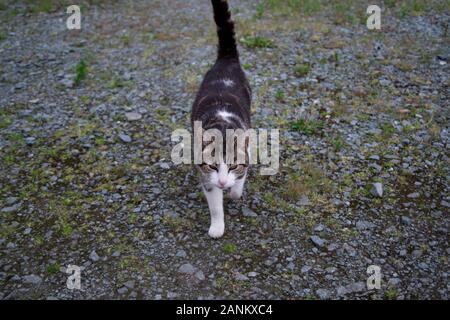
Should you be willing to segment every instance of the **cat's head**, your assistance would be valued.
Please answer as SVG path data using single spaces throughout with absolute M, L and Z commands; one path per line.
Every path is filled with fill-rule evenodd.
M 205 181 L 218 188 L 223 189 L 227 189 L 232 187 L 235 183 L 237 179 L 243 178 L 247 171 L 247 164 L 228 164 L 224 163 L 214 164 L 208 164 L 204 163 L 198 166 Z
M 202 180 L 207 183 L 221 189 L 227 189 L 233 187 L 237 180 L 243 178 L 247 172 L 249 161 L 249 150 L 248 145 L 249 141 L 247 137 L 244 145 L 242 149 L 238 149 L 237 138 L 234 142 L 233 151 L 234 161 L 223 161 L 227 158 L 226 149 L 226 145 L 223 146 L 223 154 L 219 161 L 212 161 L 204 162 L 198 166 L 200 172 L 202 176 Z M 203 142 L 203 151 L 205 152 L 212 141 Z M 211 154 L 215 159 L 215 150 L 213 150 Z

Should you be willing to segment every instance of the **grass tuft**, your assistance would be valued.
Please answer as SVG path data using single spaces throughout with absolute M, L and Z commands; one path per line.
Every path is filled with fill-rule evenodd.
M 237 249 L 236 245 L 231 243 L 226 243 L 228 244 L 224 244 L 222 248 L 224 252 L 228 254 L 232 254 L 236 252 L 237 250 Z
M 245 36 L 239 41 L 245 45 L 250 48 L 271 48 L 275 47 L 274 42 L 270 39 L 264 37 L 258 36 L 253 37 L 249 36 Z
M 308 74 L 310 70 L 310 68 L 309 64 L 299 64 L 295 66 L 294 71 L 296 75 L 300 77 L 304 76 Z
M 293 123 L 292 126 L 292 130 L 301 132 L 306 135 L 310 136 L 318 133 L 324 129 L 324 121 L 318 120 L 310 120 L 308 121 L 304 119 L 299 119 L 299 120 Z
M 49 265 L 46 270 L 48 274 L 55 274 L 60 271 L 60 267 L 61 267 L 59 263 L 55 263 L 50 265 Z
M 77 63 L 77 64 L 75 67 L 75 81 L 74 81 L 76 85 L 79 85 L 83 79 L 84 80 L 86 78 L 87 72 L 88 70 L 86 62 L 82 59 Z

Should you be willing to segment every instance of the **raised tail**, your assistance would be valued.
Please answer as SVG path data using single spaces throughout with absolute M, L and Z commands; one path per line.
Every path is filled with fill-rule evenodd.
M 214 19 L 217 26 L 217 31 L 219 43 L 218 48 L 218 58 L 238 58 L 238 54 L 236 42 L 235 38 L 234 25 L 233 21 L 231 19 L 231 15 L 229 9 L 227 0 L 211 0 L 213 7 L 214 15 Z

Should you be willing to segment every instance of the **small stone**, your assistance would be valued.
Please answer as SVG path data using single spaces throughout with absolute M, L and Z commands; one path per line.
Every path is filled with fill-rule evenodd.
M 328 273 L 332 273 L 336 272 L 337 269 L 334 267 L 329 267 L 324 270 Z
M 125 281 L 124 286 L 130 289 L 133 289 L 135 285 L 135 281 L 134 280 L 130 280 L 126 282 Z
M 323 247 L 326 241 L 321 238 L 317 236 L 311 236 L 310 239 L 315 245 L 319 247 Z
M 141 119 L 142 117 L 143 116 L 139 113 L 135 112 L 127 112 L 126 114 L 125 112 L 125 117 L 126 117 L 128 121 L 136 121 Z
M 243 215 L 246 217 L 257 217 L 257 214 L 253 211 L 250 209 L 246 207 L 245 206 L 242 210 Z
M 368 221 L 361 220 L 356 222 L 356 228 L 360 231 L 366 230 L 367 229 L 371 229 L 375 227 L 376 226 L 372 223 Z
M 10 241 L 7 245 L 7 249 L 15 249 L 17 245 L 15 243 L 11 242 Z
M 32 229 L 33 228 L 27 228 L 24 230 L 24 234 L 27 235 L 31 233 Z
M 167 298 L 170 299 L 175 299 L 178 295 L 177 293 L 173 292 L 168 292 L 167 294 Z
M 63 78 L 65 79 L 61 80 L 61 82 L 64 86 L 68 88 L 72 88 L 74 85 L 74 81 L 68 78 Z
M 314 229 L 314 231 L 318 232 L 322 232 L 324 229 L 325 228 L 323 224 L 321 224 L 317 225 Z
M 161 193 L 161 189 L 159 188 L 155 188 L 157 187 L 151 189 L 152 193 L 155 193 L 153 194 L 157 195 Z
M 301 206 L 308 206 L 310 203 L 310 201 L 308 197 L 304 195 L 300 198 L 300 199 L 298 203 Z
M 119 137 L 123 142 L 128 143 L 132 141 L 131 137 L 125 134 L 119 134 Z
M 114 193 L 112 196 L 113 199 L 117 200 L 121 199 L 121 195 L 118 193 Z
M 21 280 L 21 277 L 19 275 L 15 275 L 9 280 L 17 282 Z
M 400 284 L 401 280 L 398 278 L 391 278 L 390 280 L 389 278 L 388 285 L 388 286 L 393 287 L 398 286 Z
M 36 138 L 32 137 L 27 137 L 25 140 L 26 144 L 29 145 L 33 145 L 35 142 Z
M 352 292 L 361 292 L 366 290 L 366 283 L 362 282 L 355 282 L 357 283 L 353 283 L 347 286 L 347 291 Z
M 128 292 L 128 288 L 124 287 L 122 287 L 116 291 L 118 292 L 118 293 L 122 295 Z
M 428 267 L 429 267 L 427 263 L 422 262 L 418 264 L 418 267 L 424 270 L 428 269 Z
M 301 270 L 302 273 L 307 273 L 312 267 L 306 265 L 302 267 Z
M 407 197 L 411 199 L 415 199 L 420 197 L 420 194 L 417 192 L 413 192 L 415 193 L 408 194 Z
M 342 247 L 351 257 L 352 255 L 352 257 L 356 255 L 356 250 L 351 246 L 346 243 L 344 243 Z
M 23 277 L 23 281 L 26 283 L 33 284 L 38 284 L 42 282 L 42 278 L 36 275 L 32 274 L 31 275 L 27 275 Z
M 205 280 L 205 276 L 203 272 L 200 270 L 196 272 L 195 275 L 196 278 L 201 281 Z
M 17 202 L 18 198 L 14 197 L 9 197 L 6 199 L 6 203 L 9 207 L 10 206 Z
M 411 218 L 410 218 L 406 216 L 402 216 L 401 219 L 401 223 L 404 225 L 410 225 L 411 223 Z
M 179 257 L 183 258 L 187 256 L 186 252 L 184 250 L 180 249 L 176 254 L 177 257 Z
M 181 265 L 178 270 L 179 273 L 182 273 L 191 275 L 195 273 L 195 267 L 188 263 Z
M 250 279 L 246 276 L 240 273 L 238 273 L 237 275 L 236 273 L 235 279 L 239 281 L 246 281 Z
M 378 197 L 382 197 L 383 195 L 383 185 L 381 183 L 377 182 L 372 184 L 371 194 L 374 196 Z
M 442 200 L 441 203 L 441 205 L 446 207 L 450 208 L 450 203 L 444 200 Z
M 373 168 L 378 172 L 379 172 L 383 169 L 382 168 L 380 165 L 373 163 L 372 163 L 368 166 L 372 168 Z
M 356 87 L 352 90 L 352 91 L 354 95 L 359 97 L 363 97 L 367 95 L 367 92 L 364 87 L 360 86 Z
M 337 291 L 337 296 L 339 296 L 339 297 L 344 295 L 348 293 L 347 289 L 345 288 L 347 287 L 341 286 L 337 288 L 336 293 Z
M 120 251 L 117 251 L 113 252 L 112 256 L 114 257 L 118 257 L 122 254 L 121 253 Z
M 250 277 L 255 277 L 259 274 L 258 273 L 253 271 L 251 272 L 250 272 L 247 274 L 249 278 Z
M 11 213 L 16 211 L 20 208 L 20 204 L 15 204 L 15 205 L 8 207 L 3 208 L 1 211 L 1 212 L 6 213 Z
M 99 257 L 95 250 L 94 250 L 90 253 L 89 258 L 94 262 L 95 262 L 99 260 Z
M 423 253 L 422 250 L 418 249 L 417 249 L 413 251 L 412 254 L 413 257 L 417 258 L 423 255 L 421 254 Z
M 325 289 L 318 289 L 316 292 L 317 295 L 320 299 L 325 300 L 329 298 L 330 294 L 329 290 Z
M 170 164 L 165 162 L 161 162 L 163 163 L 159 163 L 159 167 L 163 169 L 170 169 Z
M 339 246 L 337 245 L 339 244 L 333 243 L 329 245 L 328 244 L 327 249 L 330 253 L 331 252 L 335 251 Z
M 132 211 L 135 213 L 140 213 L 142 209 L 139 205 L 138 207 L 134 208 Z

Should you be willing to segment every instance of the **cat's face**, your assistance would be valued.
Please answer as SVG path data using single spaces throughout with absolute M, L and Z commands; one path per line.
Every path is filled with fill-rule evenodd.
M 233 187 L 237 179 L 242 178 L 245 174 L 247 169 L 247 165 L 241 164 L 228 164 L 222 163 L 217 165 L 215 164 L 208 164 L 204 163 L 204 164 L 199 165 L 199 168 L 204 180 L 205 181 L 214 186 L 221 189 L 227 189 Z

